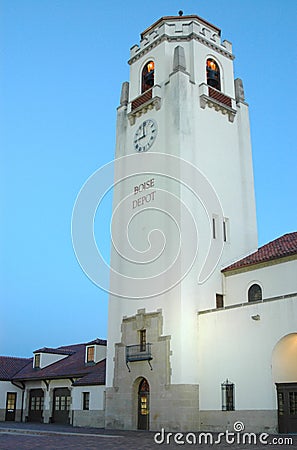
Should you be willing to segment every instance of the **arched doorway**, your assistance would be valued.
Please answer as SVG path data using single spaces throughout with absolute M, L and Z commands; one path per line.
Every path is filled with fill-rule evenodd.
M 137 428 L 143 430 L 149 430 L 149 409 L 150 391 L 148 381 L 144 378 L 142 378 L 139 384 L 138 393 L 138 424 Z
M 278 418 L 278 428 L 280 433 L 284 433 L 297 432 L 297 333 L 293 333 L 284 337 L 278 342 L 273 351 L 272 358 L 272 375 L 276 386 L 277 392 Z

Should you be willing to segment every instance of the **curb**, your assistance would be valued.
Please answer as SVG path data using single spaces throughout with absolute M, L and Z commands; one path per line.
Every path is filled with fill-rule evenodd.
M 122 438 L 125 436 L 115 435 L 100 434 L 94 433 L 87 433 L 60 431 L 49 431 L 41 430 L 27 429 L 25 430 L 21 428 L 1 428 L 0 426 L 0 433 L 6 434 L 20 434 L 41 435 L 49 436 L 52 435 L 58 435 L 75 436 L 94 437 L 94 436 L 102 438 Z

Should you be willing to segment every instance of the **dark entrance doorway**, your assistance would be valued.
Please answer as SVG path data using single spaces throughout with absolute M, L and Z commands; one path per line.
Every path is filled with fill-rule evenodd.
M 71 399 L 71 394 L 69 389 L 67 388 L 58 388 L 54 390 L 53 407 L 53 422 L 58 423 L 65 424 L 69 424 L 70 422 L 69 415 Z
M 9 393 L 8 391 L 7 395 L 6 404 L 6 408 L 5 421 L 15 421 L 16 405 L 16 403 L 17 393 Z
M 276 383 L 277 390 L 278 408 L 278 428 L 279 433 L 290 433 L 297 432 L 297 383 Z
M 144 377 L 140 382 L 138 392 L 138 429 L 145 430 L 149 430 L 149 400 L 150 394 L 149 389 L 149 385 L 146 379 Z
M 32 422 L 42 422 L 43 420 L 43 409 L 44 397 L 44 393 L 42 389 L 32 389 L 31 391 L 30 389 L 29 409 L 28 420 Z

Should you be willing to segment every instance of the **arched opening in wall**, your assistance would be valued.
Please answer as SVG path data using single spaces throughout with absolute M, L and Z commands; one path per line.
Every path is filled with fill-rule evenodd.
M 142 71 L 142 79 L 141 92 L 143 93 L 148 90 L 152 88 L 154 85 L 154 80 L 155 66 L 153 61 L 152 60 L 148 62 L 147 62 L 144 67 Z
M 148 381 L 144 378 L 143 377 L 140 381 L 138 389 L 138 419 L 137 428 L 143 430 L 149 430 L 149 412 L 150 394 L 150 390 Z
M 206 72 L 207 84 L 212 87 L 218 90 L 221 90 L 221 86 L 220 71 L 219 67 L 216 61 L 210 58 L 206 60 Z
M 262 301 L 262 290 L 261 286 L 257 284 L 254 284 L 249 288 L 248 293 L 248 302 Z
M 272 355 L 272 374 L 273 380 L 276 386 L 277 392 L 278 420 L 279 433 L 284 433 L 297 432 L 297 332 L 284 337 L 275 345 Z

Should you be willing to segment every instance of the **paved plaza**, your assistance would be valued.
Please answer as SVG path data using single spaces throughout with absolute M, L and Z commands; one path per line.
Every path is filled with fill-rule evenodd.
M 186 434 L 178 436 L 168 434 L 158 435 L 159 444 L 154 441 L 155 432 L 138 431 L 109 430 L 89 428 L 81 428 L 51 424 L 37 424 L 4 422 L 0 422 L 0 450 L 72 450 L 94 450 L 98 449 L 109 450 L 129 450 L 172 449 L 189 448 L 206 449 L 234 449 L 238 450 L 275 448 L 276 450 L 285 449 L 297 449 L 297 435 L 280 435 L 268 436 L 266 444 L 261 444 L 257 435 L 258 445 L 240 442 L 228 443 L 224 440 L 216 444 L 214 440 L 218 440 L 217 432 L 214 436 L 212 444 L 205 444 L 203 434 L 195 433 L 197 440 L 196 444 L 193 441 L 194 434 L 190 434 L 187 437 L 191 443 L 186 444 Z M 175 437 L 181 443 L 174 443 Z M 291 441 L 284 441 L 288 437 Z M 199 443 L 199 435 L 202 439 Z

